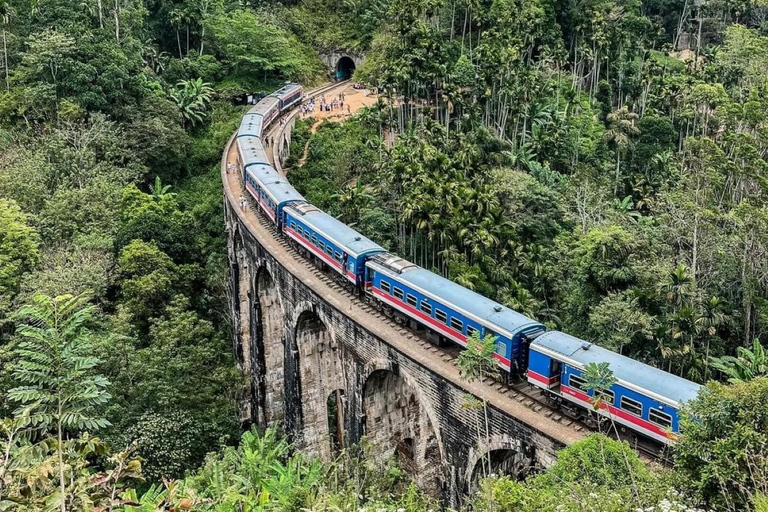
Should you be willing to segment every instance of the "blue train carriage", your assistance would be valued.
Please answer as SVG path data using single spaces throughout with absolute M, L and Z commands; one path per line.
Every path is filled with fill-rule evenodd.
M 270 166 L 261 164 L 248 167 L 245 181 L 247 190 L 254 198 L 258 202 L 259 206 L 278 228 L 281 229 L 282 212 L 285 206 L 297 202 L 304 202 L 303 196 L 289 183 L 287 179 Z
M 241 122 L 241 128 L 237 136 L 246 135 L 261 137 L 262 132 L 277 116 L 280 112 L 280 104 L 279 99 L 273 96 L 266 96 L 250 109 Z M 250 128 L 242 126 L 249 123 L 253 124 Z M 250 131 L 255 132 L 258 127 L 258 133 L 247 133 Z
M 384 252 L 383 248 L 333 217 L 320 210 L 311 204 L 294 204 L 284 210 L 284 226 L 283 231 L 293 240 L 318 258 L 345 278 L 347 282 L 357 287 L 361 287 L 365 268 L 365 260 L 375 254 Z
M 267 153 L 262 144 L 259 138 L 249 136 L 237 137 L 238 159 L 237 164 L 244 181 L 246 180 L 246 172 L 249 167 L 254 166 L 271 166 Z
M 260 114 L 249 114 L 244 115 L 241 121 L 240 127 L 238 128 L 237 137 L 248 137 L 261 138 L 263 127 L 263 116 Z
M 442 337 L 465 347 L 468 338 L 477 331 L 482 338 L 489 334 L 496 336 L 496 350 L 494 356 L 503 370 L 515 373 L 522 373 L 526 367 L 527 343 L 545 330 L 543 325 L 502 305 L 390 253 L 375 255 L 366 265 L 367 271 L 365 289 L 375 298 L 430 329 Z
M 302 100 L 303 92 L 303 87 L 298 84 L 292 83 L 286 85 L 273 93 L 272 96 L 276 98 L 279 102 L 279 106 L 280 112 L 283 112 Z
M 583 375 L 584 369 L 588 363 L 608 363 L 617 381 L 610 389 L 601 393 L 601 414 L 634 431 L 666 444 L 670 443 L 679 432 L 679 412 L 681 405 L 697 396 L 701 386 L 692 382 L 558 331 L 550 331 L 531 342 L 527 378 L 529 382 L 581 407 L 592 409 L 595 391 L 587 389 Z

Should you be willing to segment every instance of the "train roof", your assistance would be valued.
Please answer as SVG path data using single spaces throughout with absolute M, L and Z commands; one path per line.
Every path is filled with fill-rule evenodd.
M 266 114 L 270 109 L 278 104 L 278 99 L 273 94 L 263 98 L 254 106 L 248 111 L 248 114 Z
M 535 339 L 531 344 L 531 348 L 550 352 L 552 356 L 572 365 L 582 368 L 588 364 L 606 362 L 620 383 L 645 394 L 649 391 L 655 398 L 674 406 L 678 406 L 696 397 L 701 387 L 700 385 L 604 348 L 590 343 L 570 335 L 557 331 L 549 331 Z
M 295 83 L 291 83 L 284 86 L 278 90 L 274 92 L 271 96 L 278 98 L 285 96 L 292 93 L 301 88 L 301 85 Z
M 262 187 L 271 197 L 276 204 L 280 204 L 289 201 L 303 201 L 304 197 L 290 184 L 286 178 L 269 165 L 254 165 L 248 168 L 248 172 L 255 177 Z
M 249 113 L 244 116 L 239 127 L 237 137 L 251 136 L 252 137 L 260 137 L 262 133 L 263 115 L 261 114 L 251 114 Z
M 309 204 L 304 204 L 291 207 L 297 217 L 298 217 L 309 226 L 320 233 L 327 238 L 334 241 L 345 249 L 347 253 L 354 257 L 358 256 L 365 253 L 376 252 L 384 252 L 385 249 L 332 216 Z
M 237 137 L 237 142 L 243 162 L 242 163 L 244 167 L 257 164 L 268 165 L 270 164 L 266 151 L 265 151 L 261 142 L 258 138 L 251 136 Z
M 482 324 L 496 331 L 504 331 L 507 336 L 512 337 L 523 330 L 538 329 L 544 329 L 543 325 L 530 318 L 434 273 L 391 254 L 376 257 L 370 262 L 396 275 L 399 271 L 387 263 L 396 262 L 402 269 L 395 278 L 433 297 L 449 306 L 453 306 Z

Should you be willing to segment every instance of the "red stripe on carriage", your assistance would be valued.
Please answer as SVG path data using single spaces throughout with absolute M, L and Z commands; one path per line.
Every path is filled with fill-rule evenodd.
M 559 379 L 559 375 L 554 377 L 547 378 L 546 376 L 540 374 L 529 369 L 527 372 L 527 376 L 532 379 L 545 385 L 548 386 L 555 382 Z
M 674 438 L 674 434 L 659 427 L 643 419 L 628 413 L 617 407 L 601 402 L 600 409 L 606 409 L 612 414 L 644 430 L 665 438 Z M 581 391 L 563 384 L 560 391 L 578 400 L 587 404 L 591 407 L 593 406 L 590 396 Z
M 289 227 L 285 226 L 284 229 L 287 234 L 306 248 L 315 254 L 323 258 L 328 263 L 334 267 L 354 283 L 356 281 L 354 273 L 347 271 L 345 272 L 340 263 L 313 245 L 309 243 L 300 235 L 295 231 Z
M 246 182 L 246 189 L 252 194 L 253 198 L 257 200 L 262 208 L 269 216 L 275 222 L 275 214 L 269 207 L 258 195 L 256 191 L 250 184 Z
M 400 302 L 378 288 L 373 287 L 373 293 L 396 307 L 403 309 L 439 330 L 452 339 L 465 346 L 467 337 L 462 334 L 457 334 L 446 326 L 430 316 L 425 314 L 419 310 L 405 303 Z M 500 354 L 494 353 L 494 357 L 503 364 L 506 369 L 510 370 L 510 360 Z

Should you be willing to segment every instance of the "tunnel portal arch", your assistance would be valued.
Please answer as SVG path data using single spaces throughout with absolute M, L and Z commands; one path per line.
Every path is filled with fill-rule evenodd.
M 336 64 L 336 80 L 343 80 L 350 79 L 355 71 L 356 67 L 354 60 L 350 57 L 345 55 L 339 58 Z

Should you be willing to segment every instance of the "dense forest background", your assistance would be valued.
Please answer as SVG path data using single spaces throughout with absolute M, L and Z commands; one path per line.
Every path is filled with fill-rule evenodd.
M 309 141 L 309 158 L 302 168 L 292 161 L 291 179 L 313 202 L 404 256 L 554 326 L 698 381 L 729 376 L 743 383 L 716 385 L 692 408 L 696 418 L 676 450 L 676 470 L 647 470 L 629 448 L 599 436 L 566 450 L 558 466 L 523 483 L 491 478 L 467 503 L 479 510 L 692 510 L 684 502 L 718 510 L 766 509 L 768 422 L 764 416 L 768 362 L 762 346 L 768 335 L 768 246 L 767 169 L 768 8 L 758 2 L 499 0 L 328 0 L 241 2 L 217 0 L 0 0 L 0 418 L 0 510 L 282 510 L 435 509 L 437 503 L 419 493 L 395 466 L 378 467 L 348 453 L 326 466 L 297 455 L 274 432 L 241 434 L 239 405 L 248 383 L 235 364 L 227 326 L 226 259 L 218 159 L 245 108 L 232 101 L 246 93 L 269 92 L 288 79 L 312 85 L 328 79 L 317 52 L 344 49 L 368 54 L 355 78 L 379 89 L 383 102 L 342 125 L 324 125 L 310 137 L 308 121 L 297 129 L 297 142 Z
M 409 259 L 555 327 L 699 382 L 713 378 L 712 359 L 768 338 L 768 163 L 767 159 L 768 8 L 757 4 L 621 2 L 496 1 L 490 2 L 392 2 L 385 22 L 373 35 L 369 57 L 356 77 L 377 86 L 387 101 L 344 126 L 328 126 L 311 142 L 309 164 L 295 171 L 294 182 L 314 202 Z

